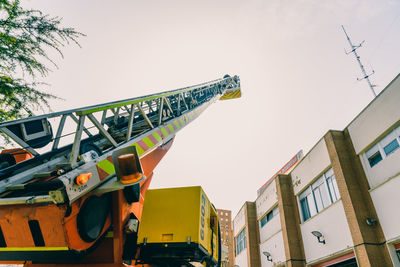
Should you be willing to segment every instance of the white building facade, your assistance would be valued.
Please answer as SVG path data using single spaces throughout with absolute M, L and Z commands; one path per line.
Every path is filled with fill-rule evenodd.
M 318 267 L 329 266 L 333 267 L 372 266 L 400 266 L 400 214 L 396 199 L 400 189 L 400 74 L 342 131 L 328 131 L 287 175 L 279 175 L 269 183 L 255 201 L 255 222 L 250 218 L 244 205 L 234 220 L 234 231 L 235 241 L 240 241 L 240 232 L 247 228 L 246 247 L 242 247 L 238 242 L 240 253 L 235 254 L 236 266 L 314 266 Z M 259 265 L 249 265 L 250 258 L 255 256 L 248 255 L 253 242 L 257 242 Z M 256 229 L 257 238 L 248 238 L 249 234 L 248 229 Z

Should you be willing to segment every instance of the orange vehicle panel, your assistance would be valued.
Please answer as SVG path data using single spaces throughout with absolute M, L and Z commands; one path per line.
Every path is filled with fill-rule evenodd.
M 58 266 L 85 266 L 89 263 L 93 266 L 105 267 L 110 266 L 127 266 L 122 264 L 122 259 L 123 247 L 125 240 L 123 229 L 132 212 L 140 220 L 143 206 L 144 198 L 153 176 L 153 170 L 168 151 L 173 143 L 173 138 L 171 141 L 161 147 L 159 147 L 141 159 L 142 168 L 146 177 L 147 177 L 141 184 L 140 192 L 141 194 L 139 202 L 131 204 L 127 203 L 123 194 L 122 190 L 113 192 L 113 202 L 112 211 L 106 221 L 105 225 L 99 238 L 92 242 L 86 242 L 79 236 L 77 225 L 77 216 L 83 203 L 92 194 L 88 194 L 71 204 L 71 208 L 66 205 L 17 205 L 0 207 L 0 226 L 2 231 L 8 248 L 36 248 L 29 225 L 27 221 L 34 220 L 38 221 L 43 238 L 46 247 L 65 247 L 77 251 L 84 251 L 90 249 L 99 240 L 92 252 L 81 259 L 68 263 L 44 263 L 43 264 L 28 262 L 24 266 L 41 266 L 45 267 Z M 108 231 L 112 225 L 112 234 L 104 238 L 104 233 Z
M 62 219 L 65 213 L 66 212 L 55 205 L 45 206 L 24 206 L 17 205 L 13 206 L 2 207 L 0 210 L 0 225 L 4 235 L 4 237 L 8 247 L 35 247 L 35 246 L 28 223 L 29 220 L 36 220 L 41 222 L 40 226 L 43 236 L 46 241 L 46 246 L 53 247 L 57 247 L 66 246 L 66 242 L 62 223 Z
M 22 150 L 18 148 L 19 149 L 8 149 L 2 150 L 1 154 L 6 153 L 8 153 L 12 155 L 17 163 L 27 160 L 33 157 L 33 155 L 29 152 L 25 150 Z

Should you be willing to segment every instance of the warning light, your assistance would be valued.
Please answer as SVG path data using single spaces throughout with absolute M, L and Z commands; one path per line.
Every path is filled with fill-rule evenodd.
M 123 184 L 127 184 L 139 181 L 141 178 L 141 174 L 138 169 L 135 156 L 134 154 L 124 154 L 117 157 L 119 167 L 120 175 L 121 176 L 120 181 Z
M 92 174 L 93 173 L 84 173 L 79 175 L 78 175 L 75 180 L 75 183 L 79 186 L 83 185 L 91 178 Z

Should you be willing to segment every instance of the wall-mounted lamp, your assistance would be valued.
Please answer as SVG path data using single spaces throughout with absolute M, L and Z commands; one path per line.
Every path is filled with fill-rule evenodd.
M 319 243 L 321 243 L 326 244 L 325 240 L 321 232 L 317 231 L 312 231 L 311 233 L 316 237 L 317 237 Z
M 373 226 L 377 224 L 377 219 L 373 218 L 366 218 L 366 222 L 368 226 Z
M 263 253 L 267 258 L 267 260 L 272 262 L 271 254 L 268 252 L 264 251 Z

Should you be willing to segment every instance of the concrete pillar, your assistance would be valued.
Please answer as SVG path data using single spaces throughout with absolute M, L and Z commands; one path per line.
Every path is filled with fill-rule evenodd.
M 258 227 L 257 218 L 256 206 L 255 202 L 246 202 L 245 214 L 246 222 L 246 229 L 247 245 L 248 255 L 247 259 L 248 263 L 248 266 L 255 267 L 260 267 L 261 265 L 260 257 L 259 242 L 259 231 Z
M 388 250 L 385 244 L 386 240 L 379 222 L 379 219 L 375 225 L 369 226 L 366 222 L 367 218 L 378 219 L 377 214 L 370 195 L 368 182 L 359 158 L 356 154 L 350 137 L 348 131 L 329 131 L 324 137 L 332 166 L 336 179 L 347 219 L 354 244 L 354 249 L 359 267 L 380 266 L 393 266 Z
M 276 183 L 281 223 L 284 243 L 286 262 L 288 267 L 296 267 L 305 266 L 305 257 L 303 244 L 300 227 L 300 220 L 298 207 L 295 195 L 293 189 L 292 180 L 290 175 L 278 175 L 276 178 Z

